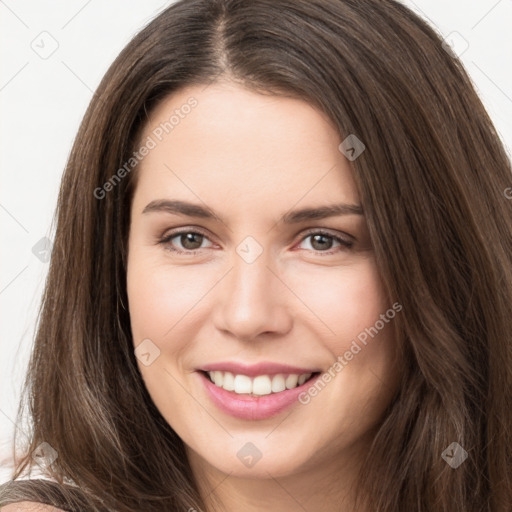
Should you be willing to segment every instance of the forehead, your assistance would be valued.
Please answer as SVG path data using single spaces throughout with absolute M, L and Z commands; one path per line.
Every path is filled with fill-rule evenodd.
M 212 201 L 219 207 L 234 206 L 252 208 L 260 203 L 269 206 L 270 197 L 274 198 L 274 203 L 291 206 L 307 196 L 309 200 L 358 202 L 358 194 L 348 162 L 338 149 L 341 139 L 328 117 L 303 100 L 280 96 L 259 94 L 229 83 L 216 83 L 208 86 L 192 86 L 180 90 L 162 100 L 152 112 L 143 130 L 141 142 L 152 146 L 137 167 L 137 185 L 134 200 L 148 201 L 160 197 L 200 199 L 208 203 Z

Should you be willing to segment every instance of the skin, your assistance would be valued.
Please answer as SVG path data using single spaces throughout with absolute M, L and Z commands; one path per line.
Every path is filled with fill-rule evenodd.
M 196 369 L 208 363 L 230 360 L 249 363 L 271 361 L 327 371 L 339 355 L 346 352 L 357 335 L 372 325 L 391 307 L 379 276 L 364 215 L 349 214 L 286 225 L 278 221 L 288 211 L 343 202 L 360 206 L 360 199 L 348 159 L 337 149 L 342 139 L 325 115 L 302 100 L 255 93 L 229 82 L 217 82 L 212 85 L 186 87 L 163 100 L 151 114 L 141 138 L 142 142 L 192 96 L 199 104 L 147 154 L 137 168 L 137 183 L 132 203 L 127 280 L 132 332 L 135 347 L 148 338 L 161 352 L 148 367 L 138 362 L 144 382 L 157 408 L 185 443 L 189 460 L 210 510 L 214 510 L 211 498 L 218 497 L 224 511 L 328 511 L 351 510 L 355 472 L 398 385 L 393 322 L 388 323 L 308 405 L 296 403 L 273 418 L 255 421 L 236 419 L 219 410 L 208 398 Z M 224 220 L 196 218 L 159 211 L 142 213 L 147 204 L 158 199 L 182 200 L 206 206 Z M 254 238 L 264 251 L 249 265 L 235 250 L 248 235 Z M 197 251 L 192 253 L 186 239 L 177 235 L 165 244 L 158 241 L 180 226 L 205 235 L 195 239 Z M 249 441 L 263 454 L 255 465 L 246 468 L 236 454 Z M 356 241 L 350 249 L 330 237 L 315 245 L 310 228 L 327 230 L 330 235 Z M 168 247 L 189 251 L 189 255 L 173 253 Z

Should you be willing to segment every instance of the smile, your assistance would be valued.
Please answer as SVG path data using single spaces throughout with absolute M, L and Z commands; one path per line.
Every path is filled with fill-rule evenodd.
M 202 382 L 207 398 L 219 411 L 233 417 L 249 421 L 269 419 L 289 408 L 294 404 L 300 404 L 298 397 L 308 387 L 322 374 L 318 371 L 275 365 L 265 364 L 242 368 L 237 364 L 222 364 L 223 369 L 218 368 L 222 365 L 218 364 L 213 368 L 206 368 L 196 372 Z
M 287 389 L 292 389 L 302 385 L 312 377 L 313 373 L 293 374 L 259 375 L 252 378 L 246 375 L 240 374 L 236 375 L 227 371 L 211 371 L 207 373 L 212 383 L 221 388 L 227 391 L 231 391 L 237 394 L 244 394 L 254 396 L 263 396 L 281 392 Z

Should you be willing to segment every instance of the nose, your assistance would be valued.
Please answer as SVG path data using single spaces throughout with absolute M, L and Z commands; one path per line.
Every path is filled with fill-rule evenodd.
M 286 288 L 270 267 L 271 263 L 264 252 L 254 262 L 248 263 L 236 254 L 234 255 L 232 268 L 217 288 L 216 305 L 214 320 L 216 328 L 241 340 L 248 341 L 256 339 L 262 335 L 284 335 L 292 328 L 292 314 L 286 303 L 290 298 Z

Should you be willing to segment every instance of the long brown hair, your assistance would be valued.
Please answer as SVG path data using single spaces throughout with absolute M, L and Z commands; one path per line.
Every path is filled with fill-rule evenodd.
M 261 93 L 298 97 L 326 112 L 340 135 L 340 141 L 352 133 L 364 142 L 367 150 L 351 164 L 373 243 L 378 267 L 389 296 L 404 307 L 395 321 L 404 378 L 378 430 L 360 475 L 359 501 L 374 512 L 511 512 L 512 504 L 512 204 L 504 192 L 512 183 L 512 168 L 496 132 L 460 61 L 444 47 L 436 31 L 395 0 L 181 0 L 164 11 L 135 37 L 112 64 L 93 97 L 70 154 L 59 195 L 54 247 L 25 389 L 26 404 L 33 425 L 31 442 L 13 477 L 18 477 L 32 462 L 31 453 L 44 441 L 59 453 L 50 470 L 59 481 L 73 480 L 90 500 L 89 510 L 147 511 L 205 509 L 179 437 L 159 413 L 146 390 L 136 364 L 127 308 L 126 268 L 129 209 L 137 166 L 99 199 L 97 192 L 134 154 L 141 128 L 157 103 L 172 92 L 192 84 L 205 84 L 222 77 Z M 440 455 L 453 441 L 460 444 L 469 457 L 455 470 Z

